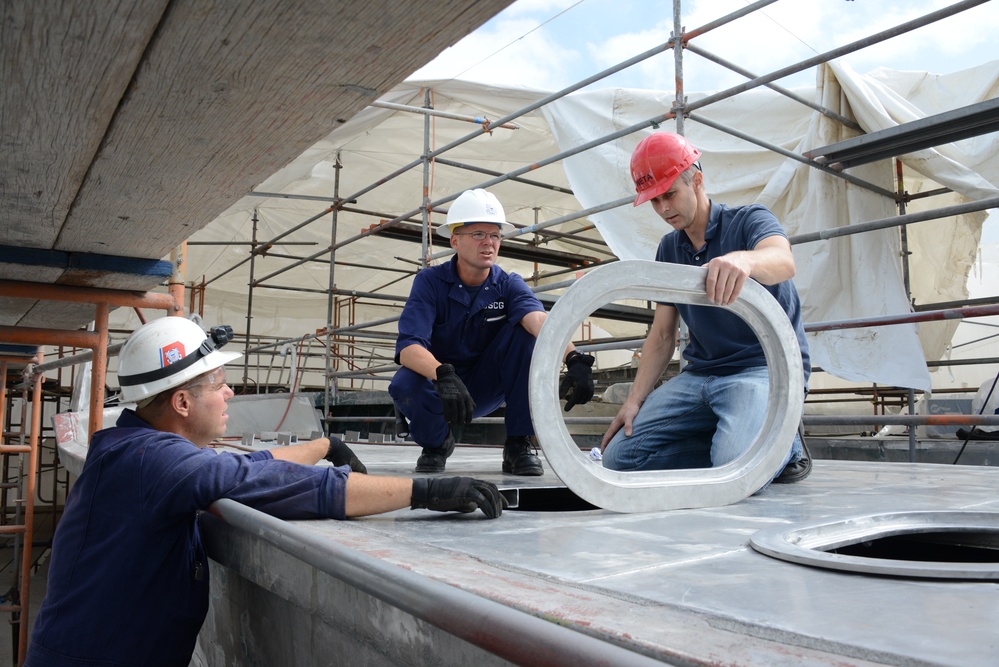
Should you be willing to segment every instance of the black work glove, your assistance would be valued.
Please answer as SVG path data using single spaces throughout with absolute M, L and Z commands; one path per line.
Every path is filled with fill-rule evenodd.
M 456 375 L 454 367 L 450 364 L 442 364 L 436 368 L 437 379 L 434 384 L 443 406 L 443 415 L 446 422 L 451 425 L 460 425 L 469 423 L 472 419 L 475 403 L 461 379 Z
M 574 350 L 566 356 L 566 362 L 567 371 L 559 386 L 559 397 L 567 399 L 564 409 L 567 413 L 575 404 L 586 404 L 594 395 L 594 384 L 592 376 L 592 366 L 595 360 L 594 356 L 580 353 Z
M 351 471 L 366 474 L 367 470 L 363 463 L 359 460 L 352 450 L 341 440 L 335 437 L 329 437 L 330 444 L 328 450 L 324 458 L 335 466 L 350 465 Z
M 467 477 L 447 477 L 443 478 L 414 478 L 411 502 L 411 509 L 428 509 L 441 512 L 454 511 L 466 513 L 473 512 L 477 508 L 481 509 L 488 519 L 498 518 L 508 503 L 493 483 Z

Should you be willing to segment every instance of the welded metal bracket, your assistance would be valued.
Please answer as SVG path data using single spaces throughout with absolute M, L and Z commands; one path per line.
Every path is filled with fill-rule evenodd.
M 801 415 L 803 399 L 803 371 L 797 338 L 784 310 L 760 284 L 748 280 L 736 302 L 726 307 L 747 322 L 759 338 L 768 362 L 770 382 L 766 416 L 760 432 L 747 451 L 730 463 L 715 468 L 624 472 L 610 470 L 587 458 L 571 438 L 561 414 L 558 392 L 558 378 L 564 351 L 581 321 L 601 306 L 616 300 L 629 299 L 714 306 L 705 296 L 706 269 L 644 260 L 625 260 L 594 269 L 571 286 L 554 305 L 538 337 L 530 370 L 530 402 L 536 435 L 547 460 L 560 479 L 578 496 L 599 507 L 621 512 L 640 512 L 720 506 L 740 501 L 763 487 L 776 473 L 789 452 Z

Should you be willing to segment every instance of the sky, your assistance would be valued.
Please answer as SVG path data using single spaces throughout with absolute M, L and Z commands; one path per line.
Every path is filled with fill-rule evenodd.
M 635 0 L 518 0 L 412 75 L 410 79 L 461 79 L 490 84 L 558 91 L 666 42 L 673 31 L 672 1 L 642 2 Z M 958 3 L 954 0 L 780 0 L 694 38 L 690 43 L 758 76 L 767 74 Z M 999 59 L 994 37 L 999 23 L 999 0 L 990 0 L 965 11 L 840 57 L 855 71 L 865 74 L 879 67 L 947 74 Z M 594 88 L 620 87 L 673 90 L 675 85 L 673 51 L 667 51 L 589 85 Z M 687 92 L 712 92 L 743 83 L 748 79 L 687 50 L 683 60 L 684 85 Z M 748 0 L 686 0 L 682 12 L 683 30 L 690 31 L 754 4 Z M 815 85 L 814 67 L 774 82 L 786 88 Z M 985 243 L 999 243 L 999 214 L 991 213 L 981 240 Z
M 545 90 L 557 91 L 667 41 L 673 29 L 672 3 L 629 0 L 517 0 L 505 10 L 410 77 L 414 79 L 462 79 L 501 85 L 518 85 Z M 781 0 L 695 38 L 691 43 L 760 76 L 957 3 L 953 0 Z M 944 74 L 999 58 L 993 37 L 999 24 L 999 0 L 994 0 L 841 58 L 862 74 L 882 65 L 895 69 L 921 70 Z M 673 56 L 671 50 L 591 85 L 598 87 L 629 87 L 673 90 Z M 700 92 L 719 90 L 747 80 L 689 51 L 684 60 L 685 89 Z M 753 4 L 747 0 L 690 0 L 684 3 L 682 25 L 689 31 Z M 814 84 L 814 69 L 778 81 L 786 87 Z

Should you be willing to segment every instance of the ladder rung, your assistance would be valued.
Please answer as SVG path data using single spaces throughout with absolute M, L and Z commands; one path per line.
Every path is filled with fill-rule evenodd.
M 0 445 L 0 454 L 26 453 L 30 453 L 32 449 L 30 445 Z
M 22 606 L 20 605 L 0 605 L 0 613 L 15 613 L 23 611 Z
M 26 526 L 22 524 L 13 524 L 9 525 L 0 525 L 0 534 L 13 534 L 24 533 L 26 529 Z

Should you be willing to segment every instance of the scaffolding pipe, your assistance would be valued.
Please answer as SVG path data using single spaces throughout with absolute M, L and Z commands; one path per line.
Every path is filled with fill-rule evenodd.
M 93 349 L 97 343 L 98 337 L 95 332 L 80 330 L 57 330 L 38 328 L 0 325 L 0 340 L 14 344 L 47 345 L 55 346 L 64 345 Z
M 923 322 L 960 319 L 966 318 L 999 315 L 999 304 L 990 306 L 980 306 L 913 313 L 902 315 L 892 315 L 870 318 L 812 323 L 804 326 L 805 331 L 810 333 L 825 331 Z
M 36 373 L 43 373 L 53 370 L 85 363 L 93 359 L 93 350 L 87 350 L 73 355 L 60 358 L 47 362 L 33 365 L 33 371 Z M 114 356 L 118 354 L 125 343 L 123 342 L 107 346 L 106 353 L 106 357 Z
M 170 256 L 173 269 L 171 276 L 168 281 L 168 292 L 173 298 L 178 308 L 178 310 L 170 314 L 182 317 L 184 313 L 183 309 L 185 290 L 184 286 L 187 254 L 187 242 L 183 241 L 180 246 L 173 249 Z
M 434 159 L 437 164 L 443 165 L 492 176 L 501 176 L 502 172 L 497 171 L 449 160 L 438 157 Z M 511 181 L 553 191 L 570 195 L 574 195 L 573 191 L 566 187 L 552 185 L 528 179 L 518 178 L 512 178 Z
M 342 267 L 346 267 L 359 268 L 371 270 L 376 270 L 379 272 L 391 272 L 407 274 L 412 274 L 416 272 L 406 269 L 400 269 L 391 267 L 381 266 L 375 267 L 368 265 L 347 262 L 337 261 L 335 266 Z M 274 258 L 296 260 L 306 259 L 303 257 L 278 253 L 267 253 L 266 257 Z M 320 258 L 316 258 L 308 261 L 325 264 L 329 264 L 331 260 Z M 310 245 L 316 245 L 315 243 Z M 267 287 L 266 285 L 261 287 Z
M 187 240 L 187 246 L 220 246 L 229 247 L 246 246 L 253 247 L 253 242 L 229 241 L 193 241 Z M 280 245 L 287 246 L 314 246 L 319 244 L 313 241 L 304 241 L 300 242 L 286 241 Z M 270 254 L 268 251 L 266 254 Z
M 981 211 L 992 208 L 999 208 L 999 197 L 992 197 L 977 201 L 954 205 L 928 211 L 914 213 L 843 227 L 796 235 L 789 239 L 792 245 L 829 239 L 926 221 L 961 215 Z
M 408 296 L 396 295 L 387 295 L 370 292 L 364 292 L 355 290 L 343 289 L 337 289 L 332 291 L 338 295 L 349 296 L 359 298 L 367 298 L 375 300 L 380 300 L 399 301 L 404 302 L 408 300 Z
M 377 366 L 371 366 L 363 370 L 330 372 L 328 377 L 335 378 L 341 378 L 360 377 L 382 372 L 395 372 L 402 367 L 395 363 Z
M 895 202 L 897 196 L 891 191 L 844 172 L 835 170 L 831 168 L 813 161 L 801 155 L 783 148 L 775 144 L 759 139 L 733 128 L 711 120 L 707 117 L 696 114 L 689 114 L 689 119 L 772 151 L 790 159 L 879 194 Z
M 88 422 L 88 442 L 99 429 L 103 428 L 103 411 L 107 362 L 109 306 L 105 303 L 96 304 L 94 327 L 97 339 L 92 348 L 91 381 Z
M 0 296 L 25 298 L 40 300 L 81 303 L 106 303 L 114 307 L 147 308 L 165 310 L 169 314 L 182 310 L 182 305 L 178 305 L 172 295 L 152 292 L 131 292 L 120 290 L 49 284 L 19 281 L 0 280 Z M 87 347 L 85 344 L 77 347 Z
M 323 196 L 279 193 L 258 191 L 253 191 L 246 194 L 246 196 L 252 196 L 266 198 L 288 199 L 297 200 L 315 201 L 334 204 L 338 201 L 336 198 L 324 197 Z
M 584 268 L 575 267 L 573 268 L 561 269 L 542 273 L 537 276 L 537 280 L 542 280 L 571 273 L 576 273 L 582 270 L 590 270 L 594 268 L 619 261 L 621 260 L 615 256 L 607 259 L 598 261 L 588 265 Z
M 938 302 L 913 306 L 914 311 L 918 312 L 928 310 L 933 310 L 960 307 L 999 304 L 999 296 L 971 299 L 964 299 L 955 301 L 943 302 Z M 987 323 L 978 323 L 984 326 L 991 326 L 999 328 L 999 325 L 990 325 Z
M 932 368 L 937 367 L 942 367 L 970 365 L 994 364 L 999 363 L 999 357 L 987 357 L 983 358 L 973 358 L 971 359 L 928 361 L 927 366 Z
M 999 425 L 999 415 L 938 414 L 934 415 L 922 415 L 912 414 L 855 416 L 851 415 L 806 415 L 802 417 L 804 425 L 892 425 L 915 426 L 923 425 L 930 426 L 958 426 L 962 425 L 985 426 Z
M 700 27 L 684 34 L 684 39 L 688 40 L 701 35 L 745 16 L 776 2 L 778 0 L 762 0 L 735 11 L 725 16 L 707 23 Z M 680 4 L 678 0 L 674 0 L 674 8 L 677 8 Z
M 720 92 L 700 99 L 687 105 L 687 110 L 691 111 L 731 97 L 737 94 L 766 84 L 880 42 L 889 39 L 982 4 L 990 0 L 966 0 L 931 13 L 862 39 L 826 52 Z M 688 33 L 684 38 L 689 39 L 694 33 Z
M 252 233 L 251 240 L 252 246 L 250 254 L 248 258 L 250 271 L 248 284 L 247 297 L 247 306 L 245 332 L 245 341 L 242 383 L 245 388 L 249 380 L 249 342 L 251 338 L 252 314 L 255 261 L 257 251 L 258 211 L 254 208 L 252 219 Z
M 431 137 L 430 114 L 424 116 L 424 141 L 422 179 L 423 178 L 421 221 L 421 262 L 425 268 L 428 264 L 428 249 L 432 232 L 430 228 L 430 215 L 432 208 L 430 200 L 431 188 L 431 169 L 434 161 L 430 154 L 431 148 L 430 141 Z M 431 92 L 429 88 L 424 91 L 425 107 L 430 109 L 432 105 L 431 100 Z
M 510 123 L 506 123 L 498 125 L 493 123 L 488 118 L 441 111 L 428 107 L 423 108 L 400 104 L 381 101 L 374 101 L 369 106 L 390 110 L 421 114 L 431 116 L 483 125 L 485 130 L 490 131 L 496 128 L 501 128 L 513 130 L 521 129 L 518 125 Z
M 908 243 L 906 225 L 899 226 L 900 240 L 901 265 L 903 272 L 903 284 L 907 300 L 911 307 L 913 301 L 911 291 Z M 903 216 L 906 212 L 906 202 L 904 198 L 904 187 L 902 161 L 895 157 L 897 199 L 898 213 Z M 909 445 L 909 462 L 917 462 L 917 452 L 916 429 L 909 427 L 908 431 Z M 915 390 L 910 387 L 907 391 L 907 402 L 909 415 L 915 414 Z
M 674 104 L 673 111 L 676 122 L 676 133 L 684 135 L 684 115 L 682 111 L 685 107 L 686 99 L 684 95 L 683 62 L 683 53 L 687 40 L 683 32 L 680 0 L 673 0 L 673 30 L 670 37 L 673 43 L 674 75 Z M 676 47 L 679 42 L 679 48 Z
M 393 214 L 392 214 L 353 207 L 344 206 L 339 210 L 347 212 L 383 219 L 393 218 Z M 422 217 L 418 219 L 411 217 L 404 220 L 406 222 L 410 222 L 414 224 L 422 224 Z M 434 209 L 433 212 L 442 213 L 446 213 L 446 211 L 439 209 Z
M 300 292 L 307 293 L 311 293 L 327 295 L 329 293 L 329 289 L 309 288 L 294 286 L 270 285 L 257 285 L 255 289 L 268 289 Z
M 335 278 L 336 256 L 335 251 L 331 251 L 329 264 L 326 325 L 325 338 L 325 357 L 323 401 L 324 415 L 328 415 L 330 407 L 330 396 L 332 392 L 337 390 L 336 383 L 331 384 L 328 378 L 332 367 L 332 353 L 333 338 L 331 331 L 335 309 Z M 340 177 L 342 167 L 340 150 L 338 150 L 334 164 L 334 196 L 339 197 Z M 335 247 L 339 216 L 335 209 L 331 220 L 330 241 L 330 248 Z
M 790 99 L 816 111 L 830 119 L 858 132 L 865 133 L 864 129 L 856 122 L 810 100 L 804 98 L 791 91 L 776 84 L 770 83 L 765 86 Z M 696 46 L 685 44 L 685 49 L 747 78 L 752 80 L 759 77 L 739 66 Z
M 32 548 L 34 528 L 34 501 L 36 493 L 36 479 L 39 439 L 41 424 L 42 400 L 41 396 L 42 376 L 37 374 L 31 375 L 25 368 L 25 380 L 32 382 L 32 401 L 28 462 L 23 498 L 19 499 L 25 506 L 24 523 L 25 527 L 20 574 L 19 604 L 21 608 L 18 637 L 18 660 L 21 665 L 27 655 L 29 615 L 28 608 L 30 597 L 30 580 L 32 561 Z M 44 361 L 44 352 L 40 347 L 36 355 L 40 361 Z
M 316 339 L 320 336 L 328 333 L 333 334 L 359 330 L 371 326 L 376 326 L 398 321 L 399 316 L 393 317 L 362 324 L 345 327 L 337 328 L 328 331 L 320 331 L 313 334 L 308 334 L 294 338 L 285 339 L 262 345 L 248 350 L 248 353 L 257 353 L 270 348 L 279 346 L 290 343 L 303 342 L 312 339 Z M 368 332 L 364 336 L 373 336 L 379 332 Z M 394 338 L 395 334 L 385 334 Z
M 250 261 L 255 257 L 256 253 L 251 249 L 250 255 L 214 277 L 204 282 L 203 286 L 206 286 L 228 274 Z
M 7 386 L 8 360 L 5 358 L 0 358 L 0 444 L 6 444 L 6 402 Z M 4 501 L 2 506 L 6 507 L 6 501 Z M 4 491 L 0 491 L 0 493 L 7 493 Z

